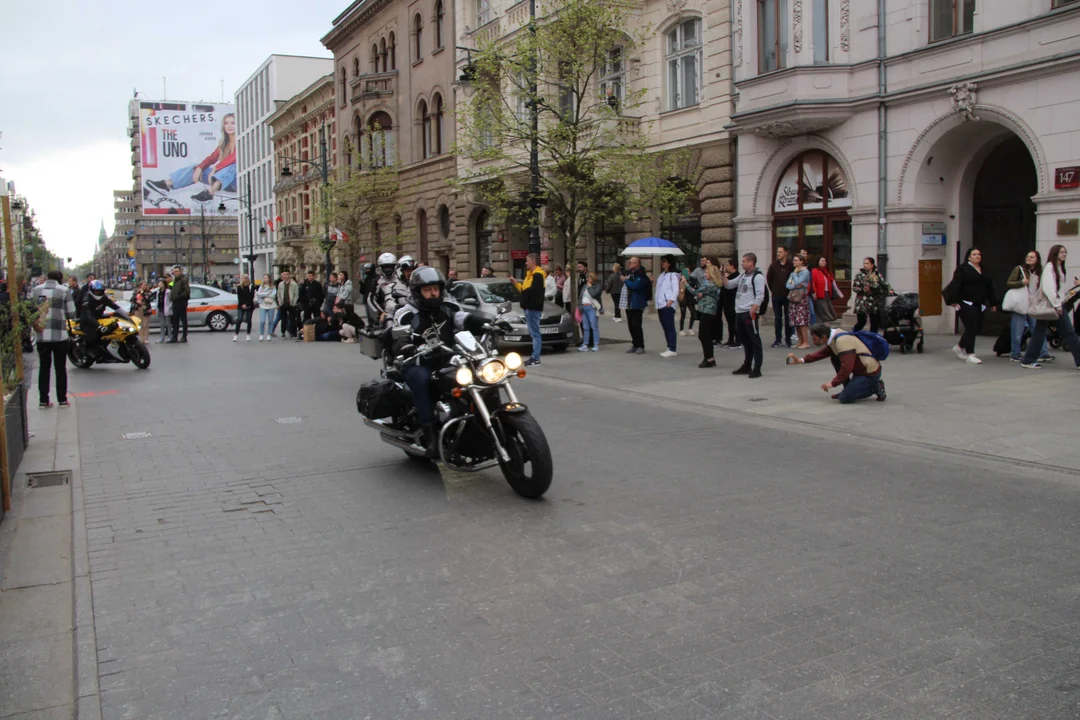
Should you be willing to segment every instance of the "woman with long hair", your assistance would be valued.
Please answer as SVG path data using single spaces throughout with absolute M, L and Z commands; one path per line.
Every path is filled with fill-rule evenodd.
M 688 285 L 677 270 L 674 255 L 664 255 L 661 259 L 661 272 L 655 283 L 655 305 L 658 317 L 664 332 L 667 349 L 660 353 L 660 357 L 665 358 L 675 357 L 677 353 L 677 334 L 675 324 L 676 307 L 680 290 Z
M 1025 289 L 1028 297 L 1028 308 L 1030 312 L 1031 299 L 1040 289 L 1043 267 L 1040 253 L 1035 249 L 1026 254 L 1024 264 L 1016 266 L 1010 275 L 1006 283 L 1008 290 Z M 1028 313 L 1012 311 L 1010 321 L 1010 360 L 1014 362 L 1022 362 L 1023 335 L 1025 328 L 1029 329 L 1033 338 L 1037 321 Z M 1044 343 L 1037 361 L 1044 362 L 1051 360 L 1048 343 Z
M 270 342 L 277 319 L 278 302 L 276 288 L 270 275 L 265 273 L 262 283 L 256 291 L 255 298 L 260 311 L 259 324 L 259 342 L 264 341 L 264 331 L 266 341 Z
M 148 282 L 143 281 L 138 286 L 133 293 L 131 299 L 130 314 L 134 317 L 139 318 L 140 322 L 138 335 L 144 344 L 149 342 L 149 320 L 152 313 L 152 306 Z
M 809 349 L 810 304 L 809 289 L 812 275 L 806 266 L 806 259 L 801 255 L 797 254 L 792 257 L 794 270 L 788 278 L 786 285 L 789 291 L 788 298 L 792 325 L 796 328 L 799 342 L 797 349 Z
M 236 159 L 237 155 L 236 122 L 235 114 L 228 113 L 223 116 L 220 131 L 220 139 L 215 150 L 198 164 L 178 169 L 163 180 L 147 180 L 145 184 L 146 188 L 162 195 L 167 195 L 175 189 L 180 189 L 199 183 L 208 186 L 200 192 L 190 197 L 196 202 L 209 202 L 218 191 L 223 189 L 227 192 L 236 192 Z
M 612 270 L 604 282 L 604 291 L 608 293 L 612 300 L 614 307 L 614 315 L 613 322 L 618 323 L 622 322 L 620 303 L 620 298 L 622 291 L 623 280 L 622 273 L 622 266 L 618 263 L 613 263 Z
M 589 271 L 585 279 L 585 284 L 581 286 L 581 293 L 579 299 L 579 308 L 581 316 L 582 343 L 578 350 L 582 352 L 590 351 L 595 352 L 599 351 L 599 336 L 598 313 L 603 290 L 597 274 Z
M 156 304 L 157 306 L 157 313 L 161 322 L 159 332 L 159 338 L 158 343 L 164 343 L 168 341 L 170 337 L 171 320 L 172 310 L 171 291 L 169 285 L 166 280 L 163 278 L 158 280 Z
M 973 247 L 968 250 L 963 263 L 956 270 L 952 279 L 943 293 L 943 297 L 958 313 L 965 330 L 960 341 L 953 349 L 958 358 L 972 364 L 981 364 L 981 360 L 974 353 L 976 336 L 981 329 L 985 309 L 996 310 L 994 303 L 995 293 L 991 279 L 984 271 L 981 264 L 982 254 L 978 248 Z
M 862 268 L 853 278 L 852 289 L 855 298 L 854 307 L 857 322 L 853 328 L 853 332 L 860 332 L 866 325 L 869 319 L 870 331 L 877 334 L 885 299 L 888 295 L 890 289 L 888 284 L 880 274 L 873 257 L 865 257 Z
M 1051 322 L 1055 323 L 1062 340 L 1062 345 L 1071 352 L 1077 369 L 1080 370 L 1080 340 L 1072 323 L 1069 313 L 1064 311 L 1062 296 L 1067 275 L 1065 263 L 1067 256 L 1067 249 L 1059 244 L 1051 247 L 1042 273 L 1039 291 L 1048 303 L 1043 303 L 1041 298 L 1036 297 L 1036 306 L 1048 304 L 1057 315 L 1057 319 L 1047 319 L 1037 318 L 1036 328 L 1030 340 L 1021 366 L 1030 369 L 1040 369 L 1041 365 L 1037 361 L 1046 337 L 1048 327 Z
M 811 282 L 812 296 L 817 318 L 819 322 L 830 322 L 838 320 L 833 305 L 833 296 L 839 294 L 835 279 L 829 270 L 826 257 L 822 256 L 818 261 L 817 266 L 811 270 Z
M 714 340 L 718 326 L 722 335 L 722 326 L 720 302 L 720 291 L 724 284 L 724 279 L 718 258 L 705 257 L 704 273 L 698 288 L 694 291 L 700 331 L 699 336 L 703 354 L 703 361 L 699 364 L 699 368 L 708 368 L 715 367 Z
M 250 342 L 253 315 L 255 306 L 255 288 L 251 285 L 249 276 L 244 273 L 241 277 L 241 284 L 234 289 L 238 299 L 238 312 L 237 323 L 234 332 L 233 342 L 237 341 L 242 326 L 246 321 L 247 327 L 246 342 Z

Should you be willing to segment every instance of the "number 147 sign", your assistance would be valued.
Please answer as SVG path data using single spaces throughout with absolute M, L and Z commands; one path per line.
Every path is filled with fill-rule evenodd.
M 1055 189 L 1071 189 L 1080 188 L 1080 166 L 1072 166 L 1070 167 L 1063 167 L 1055 169 Z

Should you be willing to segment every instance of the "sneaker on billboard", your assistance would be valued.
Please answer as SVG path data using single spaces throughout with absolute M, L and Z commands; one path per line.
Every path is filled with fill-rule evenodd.
M 206 202 L 210 202 L 214 196 L 212 192 L 211 193 L 209 189 L 205 189 L 199 193 L 192 195 L 191 198 L 193 201 L 201 203 Z
M 165 195 L 170 192 L 167 182 L 163 180 L 148 180 L 144 183 L 145 189 L 152 190 L 160 194 Z

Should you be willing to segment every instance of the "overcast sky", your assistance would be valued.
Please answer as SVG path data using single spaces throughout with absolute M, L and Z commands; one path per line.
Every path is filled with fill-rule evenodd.
M 348 6 L 350 0 L 237 0 L 231 3 L 146 3 L 112 0 L 40 0 L 36 2 L 6 3 L 0 28 L 0 132 L 0 176 L 13 182 L 35 210 L 47 245 L 58 255 L 83 262 L 92 256 L 102 219 L 109 234 L 113 227 L 112 190 L 132 188 L 129 139 L 126 134 L 128 102 L 136 88 L 144 100 L 161 100 L 163 93 L 162 76 L 167 77 L 167 98 L 176 100 L 221 102 L 223 81 L 226 101 L 231 102 L 235 91 L 270 53 L 331 56 L 319 42 L 336 16 Z

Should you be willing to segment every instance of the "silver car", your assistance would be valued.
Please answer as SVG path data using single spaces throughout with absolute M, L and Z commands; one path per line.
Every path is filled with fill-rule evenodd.
M 456 299 L 465 311 L 474 314 L 481 314 L 509 322 L 513 329 L 498 341 L 499 346 L 531 345 L 531 339 L 520 304 L 521 294 L 510 280 L 497 278 L 476 278 L 455 281 L 449 290 L 449 294 Z M 540 328 L 543 345 L 564 351 L 574 339 L 574 323 L 570 314 L 553 302 L 545 302 L 540 321 Z
M 208 285 L 190 283 L 190 297 L 187 311 L 189 327 L 205 326 L 211 331 L 221 332 L 236 324 L 239 313 L 238 296 Z M 157 311 L 157 291 L 155 287 L 151 292 L 152 315 L 149 319 L 151 329 L 159 327 L 161 319 Z

